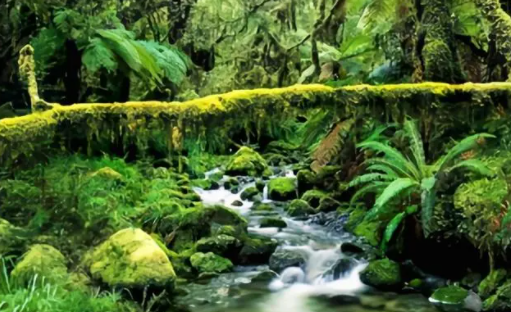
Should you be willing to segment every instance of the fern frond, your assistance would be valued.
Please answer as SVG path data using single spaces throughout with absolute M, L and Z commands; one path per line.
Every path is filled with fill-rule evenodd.
M 389 145 L 373 141 L 365 142 L 358 144 L 358 147 L 364 150 L 368 149 L 379 153 L 383 153 L 394 165 L 396 167 L 401 168 L 402 171 L 406 172 L 409 176 L 413 177 L 418 180 L 420 179 L 420 175 L 415 165 L 408 160 L 401 152 L 394 148 Z
M 369 173 L 367 174 L 361 175 L 354 179 L 349 183 L 349 187 L 353 187 L 371 182 L 378 181 L 390 181 L 394 179 L 394 178 L 385 174 L 377 173 Z
M 469 159 L 460 162 L 453 166 L 448 169 L 448 171 L 451 171 L 459 168 L 468 170 L 479 174 L 484 176 L 491 177 L 495 175 L 495 172 L 491 169 L 483 162 L 477 159 Z
M 368 32 L 373 31 L 379 29 L 385 32 L 386 28 L 390 28 L 392 24 L 396 17 L 397 0 L 373 0 L 367 5 L 362 14 L 358 22 L 358 28 Z M 385 28 L 381 27 L 385 25 Z
M 386 175 L 396 179 L 399 178 L 399 174 L 396 171 L 390 167 L 382 164 L 376 164 L 369 166 L 367 169 L 367 171 L 374 172 L 381 172 L 386 174 Z
M 178 86 L 182 82 L 185 77 L 189 67 L 189 61 L 187 57 L 183 52 L 178 49 L 173 47 L 169 47 L 165 46 L 153 41 L 140 41 L 139 43 L 155 58 L 158 65 L 162 70 L 165 77 Z
M 417 181 L 407 178 L 401 178 L 395 180 L 388 185 L 378 197 L 373 207 L 368 213 L 366 217 L 367 219 L 371 220 L 377 217 L 382 213 L 389 201 L 399 196 L 404 192 L 412 188 L 420 186 Z
M 88 71 L 92 73 L 96 72 L 102 68 L 106 69 L 109 72 L 113 72 L 118 69 L 118 64 L 114 53 L 101 39 L 97 38 L 93 38 L 83 53 L 82 58 L 82 62 L 85 67 Z
M 132 40 L 133 35 L 125 30 L 117 29 L 111 30 L 96 30 L 97 33 L 109 48 L 113 50 L 129 67 L 129 68 L 135 72 L 140 73 L 142 69 L 142 62 L 139 53 L 137 49 L 133 44 Z
M 408 173 L 406 169 L 401 166 L 390 160 L 385 158 L 380 157 L 378 158 L 372 158 L 368 159 L 363 163 L 369 166 L 368 168 L 369 168 L 376 165 L 381 166 L 387 167 L 388 172 L 389 171 L 393 171 L 397 176 L 398 177 L 405 177 L 415 179 L 413 178 L 415 177 Z
M 333 157 L 339 154 L 344 145 L 343 134 L 348 133 L 354 124 L 355 119 L 352 118 L 341 122 L 338 122 L 334 128 L 321 142 L 316 149 L 312 155 L 313 161 L 310 168 L 317 172 L 331 161 Z
M 423 230 L 425 236 L 427 238 L 432 231 L 432 224 L 434 209 L 436 201 L 436 181 L 437 181 L 435 177 L 431 177 L 421 181 L 421 218 Z
M 418 130 L 415 122 L 409 119 L 405 121 L 404 126 L 406 132 L 410 139 L 410 148 L 417 167 L 420 172 L 423 177 L 424 175 L 424 169 L 426 165 L 426 161 L 422 139 Z
M 327 131 L 326 129 L 332 122 L 334 118 L 334 114 L 326 110 L 318 109 L 314 110 L 310 113 L 310 117 L 298 130 L 298 134 L 302 139 L 301 146 L 307 148 L 315 144 L 320 137 Z
M 375 181 L 363 187 L 358 190 L 352 197 L 350 201 L 350 206 L 354 203 L 359 199 L 367 194 L 372 193 L 379 193 L 390 183 L 386 182 L 379 181 Z
M 388 244 L 391 240 L 394 235 L 395 232 L 406 216 L 406 212 L 402 212 L 398 214 L 389 222 L 389 223 L 386 228 L 384 233 L 383 238 L 381 245 L 381 250 L 385 252 L 387 249 Z
M 467 137 L 450 149 L 448 153 L 442 157 L 436 162 L 434 166 L 437 171 L 445 170 L 449 163 L 453 161 L 457 157 L 463 153 L 468 151 L 478 146 L 480 141 L 489 138 L 495 138 L 495 136 L 490 134 L 484 133 L 480 133 Z

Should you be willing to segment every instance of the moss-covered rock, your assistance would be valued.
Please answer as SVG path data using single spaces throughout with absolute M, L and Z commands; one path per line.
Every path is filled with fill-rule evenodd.
M 432 301 L 444 304 L 454 305 L 458 305 L 462 306 L 469 293 L 467 290 L 458 286 L 448 286 L 436 290 L 430 297 Z
M 262 237 L 260 238 L 251 236 L 247 236 L 244 240 L 244 245 L 242 249 L 239 254 L 239 260 L 241 264 L 267 264 L 271 255 L 272 255 L 276 248 L 278 244 L 276 240 L 266 238 Z
M 27 233 L 22 229 L 12 225 L 12 224 L 5 220 L 0 218 L 0 255 L 4 255 L 11 252 L 16 251 L 20 251 L 24 249 L 24 245 L 28 237 Z
M 269 268 L 276 272 L 280 272 L 287 268 L 292 266 L 299 267 L 303 265 L 306 261 L 302 253 L 292 250 L 283 249 L 279 249 L 272 254 L 269 261 Z
M 67 261 L 60 251 L 49 245 L 39 244 L 30 247 L 29 251 L 24 255 L 22 259 L 15 267 L 11 274 L 14 281 L 21 285 L 28 285 L 33 278 L 37 275 L 39 280 L 41 282 L 59 284 L 66 283 L 69 277 L 67 270 Z
M 230 190 L 231 190 L 238 187 L 240 183 L 239 180 L 233 177 L 229 177 L 224 183 L 224 185 L 225 189 Z
M 356 226 L 353 232 L 356 235 L 363 238 L 371 245 L 375 247 L 379 245 L 381 241 L 382 231 L 383 229 L 381 221 L 372 221 L 364 220 Z
M 271 171 L 263 157 L 252 149 L 248 147 L 241 147 L 232 158 L 229 162 L 226 167 L 226 174 L 235 176 L 239 175 L 244 176 L 267 176 L 271 175 Z
M 249 187 L 242 191 L 242 192 L 240 195 L 241 199 L 244 200 L 251 200 L 257 195 L 260 193 L 258 189 L 254 186 L 253 187 Z
M 216 182 L 212 180 L 208 179 L 197 179 L 190 181 L 190 182 L 193 187 L 197 187 L 202 189 L 205 190 L 210 190 L 217 189 L 219 188 L 219 184 Z
M 318 207 L 318 211 L 322 212 L 326 212 L 335 211 L 341 206 L 341 203 L 334 199 L 328 196 L 326 196 L 320 200 L 320 203 Z
M 318 208 L 320 204 L 321 199 L 322 199 L 328 196 L 326 192 L 318 190 L 309 190 L 302 195 L 301 199 L 307 202 L 310 206 L 314 208 Z
M 313 189 L 316 183 L 316 174 L 311 171 L 311 170 L 304 169 L 297 172 L 297 178 L 298 190 L 300 194 L 302 194 L 309 190 Z
M 508 272 L 504 269 L 497 269 L 490 273 L 487 277 L 483 279 L 479 285 L 478 290 L 478 294 L 483 298 L 487 298 L 494 293 L 495 293 L 498 288 L 505 280 Z
M 256 179 L 256 183 L 255 185 L 256 187 L 259 192 L 263 192 L 264 188 L 265 188 L 266 184 L 262 179 L 258 179 L 257 181 Z
M 254 207 L 250 210 L 257 211 L 274 211 L 274 207 L 271 204 L 267 203 L 259 203 L 259 204 L 252 206 Z
M 278 217 L 264 217 L 266 218 L 262 218 L 260 222 L 260 227 L 263 228 L 272 227 L 283 228 L 287 227 L 287 225 L 285 221 L 282 218 Z
M 306 216 L 310 214 L 314 214 L 315 210 L 305 201 L 300 199 L 294 199 L 289 205 L 285 207 L 286 212 L 291 216 L 294 217 Z
M 147 286 L 151 286 L 165 288 L 173 287 L 176 276 L 172 265 L 166 254 L 154 240 L 151 236 L 139 229 L 130 229 L 122 230 L 114 234 L 106 241 L 94 250 L 86 262 L 93 278 L 100 280 L 112 287 L 143 288 Z
M 200 273 L 222 273 L 231 271 L 233 269 L 233 265 L 230 260 L 217 255 L 211 252 L 205 253 L 200 252 L 193 254 L 190 258 L 191 265 Z
M 235 237 L 223 234 L 222 234 L 211 237 L 203 238 L 196 243 L 196 251 L 205 253 L 212 252 L 218 255 L 231 259 L 235 258 L 241 249 L 242 243 Z
M 368 285 L 384 290 L 392 290 L 398 289 L 402 284 L 401 269 L 399 264 L 391 260 L 387 259 L 380 260 L 371 261 L 368 266 L 360 273 L 360 278 L 362 282 Z
M 292 178 L 284 177 L 279 178 L 271 179 L 268 185 L 268 193 L 270 198 L 274 200 L 289 200 L 297 198 L 296 179 Z

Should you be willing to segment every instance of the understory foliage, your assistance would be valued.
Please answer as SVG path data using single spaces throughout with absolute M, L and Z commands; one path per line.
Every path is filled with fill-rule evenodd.
M 426 160 L 422 139 L 415 122 L 411 120 L 405 120 L 403 127 L 403 134 L 407 142 L 402 151 L 392 146 L 387 138 L 377 135 L 357 145 L 366 154 L 366 173 L 357 177 L 350 182 L 350 187 L 360 187 L 350 201 L 355 202 L 368 193 L 373 193 L 377 194 L 374 205 L 365 217 L 368 220 L 375 220 L 381 216 L 398 211 L 389 223 L 385 232 L 383 243 L 384 248 L 392 238 L 395 231 L 406 216 L 420 212 L 421 227 L 426 238 L 434 231 L 433 214 L 440 185 L 452 174 L 460 170 L 468 170 L 483 176 L 493 176 L 494 172 L 479 159 L 477 155 L 478 150 L 483 146 L 486 139 L 494 138 L 493 134 L 477 134 L 467 137 L 458 143 L 437 160 L 430 163 Z

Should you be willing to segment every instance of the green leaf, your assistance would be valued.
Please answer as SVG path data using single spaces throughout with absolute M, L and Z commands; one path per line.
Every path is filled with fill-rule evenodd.
M 413 121 L 409 119 L 405 121 L 404 126 L 406 132 L 410 138 L 410 148 L 415 161 L 415 163 L 420 172 L 423 177 L 424 175 L 424 169 L 426 165 L 426 161 L 425 156 L 422 139 L 416 125 L 417 124 Z
M 448 165 L 457 157 L 463 153 L 468 151 L 478 146 L 478 141 L 482 139 L 491 138 L 495 138 L 494 135 L 484 133 L 480 133 L 467 137 L 450 149 L 448 153 L 442 157 L 435 163 L 434 167 L 439 171 L 445 170 Z
M 383 211 L 388 203 L 393 199 L 402 195 L 406 191 L 412 188 L 419 186 L 418 182 L 414 180 L 407 178 L 401 178 L 395 180 L 389 184 L 384 190 L 381 195 L 377 198 L 374 206 L 369 212 L 366 217 L 366 218 L 370 220 L 375 218 L 379 216 Z
M 477 159 L 469 159 L 460 162 L 448 169 L 451 171 L 459 168 L 468 170 L 479 174 L 485 176 L 489 177 L 493 177 L 496 173 L 491 169 L 484 163 L 481 161 Z
M 380 142 L 372 141 L 359 143 L 357 146 L 363 150 L 367 149 L 382 153 L 393 163 L 395 167 L 400 168 L 405 175 L 410 178 L 420 179 L 420 175 L 416 167 L 400 152 L 396 149 L 386 144 Z
M 432 224 L 434 209 L 436 201 L 436 180 L 435 176 L 421 180 L 421 215 L 423 230 L 425 237 L 428 237 L 432 230 Z
M 373 32 L 377 31 L 380 33 L 384 33 L 388 31 L 391 27 L 393 22 L 396 18 L 396 9 L 397 5 L 396 0 L 373 0 L 367 5 L 362 14 L 359 20 L 357 27 L 367 32 Z
M 118 64 L 114 53 L 101 39 L 97 38 L 93 38 L 91 42 L 84 52 L 82 56 L 82 62 L 88 71 L 92 73 L 96 72 L 102 68 L 106 69 L 109 72 L 113 72 L 118 69 Z
M 350 201 L 350 206 L 354 203 L 359 199 L 369 193 L 379 193 L 390 183 L 386 182 L 379 181 L 375 181 L 363 187 L 358 190 L 352 197 Z
M 354 179 L 349 183 L 349 187 L 353 187 L 370 182 L 379 181 L 388 181 L 393 179 L 394 178 L 385 174 L 377 173 L 369 173 L 357 177 Z
M 388 244 L 391 240 L 395 232 L 401 223 L 405 218 L 406 216 L 406 212 L 402 212 L 398 214 L 390 221 L 385 230 L 381 246 L 381 250 L 385 252 L 387 249 Z
M 188 66 L 189 61 L 187 56 L 181 51 L 175 47 L 171 47 L 165 46 L 153 41 L 140 41 L 139 43 L 155 58 L 158 66 L 163 72 L 164 76 L 178 86 L 182 82 L 185 77 L 188 70 L 189 64 Z
M 97 34 L 102 38 L 107 46 L 112 50 L 127 64 L 129 68 L 135 72 L 140 73 L 142 69 L 142 62 L 140 58 L 139 52 L 132 42 L 133 35 L 129 32 L 122 30 L 117 29 L 113 30 L 97 30 Z

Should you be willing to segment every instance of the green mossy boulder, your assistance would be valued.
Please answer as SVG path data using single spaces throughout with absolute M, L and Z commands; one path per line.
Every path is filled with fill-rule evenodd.
M 212 252 L 216 254 L 230 259 L 235 258 L 241 249 L 242 243 L 236 238 L 225 234 L 222 234 L 211 237 L 203 238 L 199 240 L 196 244 L 196 251 L 205 253 Z
M 259 192 L 263 192 L 264 188 L 265 188 L 266 184 L 262 179 L 258 179 L 257 181 L 256 179 L 256 185 L 255 185 L 257 189 Z
M 293 217 L 297 217 L 306 216 L 310 214 L 314 214 L 315 210 L 305 201 L 300 199 L 294 199 L 289 205 L 285 207 L 285 209 L 289 216 Z
M 263 157 L 252 149 L 247 147 L 241 147 L 232 158 L 229 162 L 226 167 L 226 174 L 234 176 L 267 176 L 271 175 L 271 171 Z
M 307 202 L 310 206 L 314 208 L 318 208 L 322 199 L 328 196 L 326 192 L 318 190 L 309 190 L 302 195 L 301 199 Z
M 14 251 L 20 251 L 24 250 L 25 242 L 29 236 L 27 232 L 22 229 L 12 225 L 12 224 L 5 220 L 0 218 L 0 255 L 4 255 L 10 253 Z
M 316 174 L 312 172 L 313 171 L 306 169 L 304 169 L 297 172 L 297 178 L 298 190 L 300 194 L 302 194 L 309 190 L 313 189 L 316 184 L 317 180 L 316 178 Z
M 254 207 L 250 210 L 257 211 L 267 211 L 269 212 L 274 211 L 274 207 L 270 204 L 266 203 L 261 203 L 254 205 Z
M 239 262 L 242 264 L 250 264 L 254 265 L 259 264 L 267 264 L 271 255 L 272 255 L 279 243 L 276 240 L 262 237 L 247 236 L 243 241 L 244 245 L 242 249 L 239 254 Z
M 458 286 L 446 286 L 448 287 L 439 288 L 432 294 L 430 298 L 433 302 L 438 303 L 450 305 L 456 305 L 463 306 L 465 300 L 469 294 L 467 290 Z
M 260 193 L 258 189 L 254 186 L 253 187 L 249 187 L 242 191 L 242 192 L 240 195 L 241 199 L 244 200 L 251 200 Z
M 296 178 L 280 177 L 270 180 L 268 187 L 268 191 L 270 199 L 282 201 L 289 200 L 297 198 Z
M 370 221 L 364 220 L 356 226 L 353 232 L 356 235 L 363 238 L 368 243 L 373 246 L 379 246 L 381 240 L 383 227 L 381 221 Z
M 279 228 L 283 228 L 287 227 L 287 225 L 285 221 L 282 218 L 278 217 L 265 217 L 260 220 L 260 227 L 263 228 L 274 227 Z
M 228 190 L 232 190 L 233 188 L 237 188 L 239 185 L 240 184 L 238 179 L 237 179 L 233 177 L 229 177 L 224 183 L 224 188 Z
M 393 261 L 388 259 L 384 259 L 380 260 L 371 261 L 368 266 L 360 273 L 360 278 L 362 282 L 368 285 L 384 290 L 397 290 L 401 287 L 402 283 L 401 270 L 399 263 Z
M 116 233 L 93 251 L 91 255 L 86 259 L 86 263 L 93 278 L 101 281 L 111 287 L 138 288 L 143 288 L 147 286 L 151 286 L 168 289 L 173 287 L 176 276 L 172 265 L 167 255 L 154 240 L 151 236 L 139 229 L 129 228 L 120 231 Z
M 69 277 L 67 270 L 67 261 L 60 251 L 49 245 L 39 244 L 30 247 L 28 251 L 23 257 L 21 261 L 17 264 L 11 274 L 13 280 L 20 285 L 28 285 L 36 275 L 41 283 L 61 284 L 66 283 Z
M 478 290 L 478 294 L 483 298 L 487 298 L 494 293 L 495 293 L 498 288 L 505 280 L 508 272 L 504 269 L 497 269 L 490 273 L 487 277 L 483 279 L 479 285 Z
M 232 271 L 233 265 L 230 260 L 217 255 L 211 252 L 205 253 L 199 252 L 194 254 L 190 257 L 190 261 L 193 268 L 194 268 L 200 273 L 223 273 L 227 272 Z
M 320 203 L 318 207 L 318 211 L 321 212 L 327 212 L 336 211 L 340 206 L 341 208 L 341 203 L 334 199 L 328 196 L 326 196 L 320 200 Z

